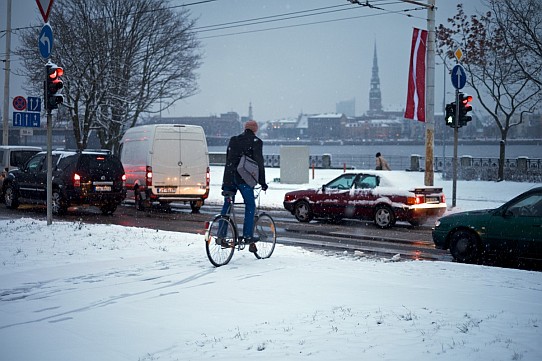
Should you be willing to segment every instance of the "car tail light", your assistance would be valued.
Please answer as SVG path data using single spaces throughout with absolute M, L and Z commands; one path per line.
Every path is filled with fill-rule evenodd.
M 425 196 L 423 195 L 416 195 L 413 197 L 408 197 L 407 200 L 407 204 L 411 205 L 422 204 L 425 202 Z
M 202 198 L 206 199 L 208 197 L 210 188 L 210 167 L 207 167 L 206 174 L 206 191 Z
M 441 203 L 446 203 L 446 198 L 444 194 L 442 194 L 441 199 Z
M 152 168 L 151 166 L 147 166 L 146 169 L 146 185 L 147 187 L 152 186 L 152 176 L 153 178 Z
M 75 173 L 73 177 L 73 183 L 74 187 L 80 187 L 81 185 L 81 178 L 79 174 Z
M 125 186 L 127 178 L 126 174 L 123 174 L 121 178 L 123 187 Z
M 290 195 L 286 194 L 284 198 L 284 202 L 285 200 L 286 202 L 294 200 L 296 198 L 292 195 Z

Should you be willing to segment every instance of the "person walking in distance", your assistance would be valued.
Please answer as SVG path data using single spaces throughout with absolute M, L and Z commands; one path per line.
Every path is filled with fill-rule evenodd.
M 382 156 L 380 152 L 379 152 L 377 153 L 376 154 L 376 170 L 386 170 L 390 171 L 391 169 L 388 164 L 388 163 L 384 157 Z
M 233 198 L 225 197 L 222 210 L 222 214 L 226 214 L 230 206 L 230 200 L 234 202 L 235 193 L 239 190 L 243 198 L 245 205 L 245 210 L 243 228 L 243 238 L 246 244 L 249 244 L 249 251 L 254 253 L 258 251 L 255 243 L 259 241 L 259 237 L 254 236 L 254 220 L 256 207 L 254 193 L 254 187 L 247 184 L 238 173 L 237 168 L 243 155 L 249 156 L 257 163 L 259 168 L 258 181 L 264 191 L 268 190 L 268 185 L 266 184 L 263 154 L 263 143 L 261 139 L 256 136 L 258 129 L 257 121 L 249 120 L 244 125 L 244 132 L 236 136 L 230 138 L 227 149 L 226 161 L 222 185 L 223 194 L 226 192 L 233 193 Z

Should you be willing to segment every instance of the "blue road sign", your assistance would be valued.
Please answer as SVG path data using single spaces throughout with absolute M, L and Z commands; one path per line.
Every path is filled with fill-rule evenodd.
M 40 54 L 44 59 L 48 59 L 51 54 L 53 46 L 53 34 L 51 26 L 47 22 L 42 28 L 39 35 L 38 43 Z
M 27 111 L 34 112 L 41 112 L 41 98 L 39 97 L 28 97 L 27 100 Z
M 13 126 L 16 127 L 40 127 L 40 113 L 24 112 L 13 112 Z
M 460 65 L 455 65 L 451 73 L 451 78 L 453 86 L 457 89 L 461 89 L 465 86 L 467 78 L 466 72 L 465 72 L 464 68 Z

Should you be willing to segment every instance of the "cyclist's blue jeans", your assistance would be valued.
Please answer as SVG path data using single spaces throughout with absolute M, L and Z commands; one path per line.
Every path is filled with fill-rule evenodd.
M 243 183 L 244 184 L 237 184 L 236 186 L 228 187 L 224 187 L 223 191 L 230 191 L 235 192 L 239 190 L 243 198 L 245 205 L 245 211 L 243 229 L 243 238 L 249 238 L 253 236 L 254 226 L 254 219 L 256 207 L 253 188 L 248 185 Z M 227 214 L 229 210 L 230 205 L 228 197 L 224 197 L 224 204 L 222 209 L 221 214 Z M 219 232 L 218 232 L 220 236 L 225 236 L 226 229 L 225 228 L 225 224 L 221 224 L 219 227 Z M 234 197 L 232 197 L 232 201 L 236 200 L 234 195 Z

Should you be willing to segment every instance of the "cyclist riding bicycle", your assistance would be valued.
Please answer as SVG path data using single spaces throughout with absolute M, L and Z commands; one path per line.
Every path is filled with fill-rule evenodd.
M 244 126 L 244 132 L 236 136 L 231 137 L 228 144 L 226 160 L 222 186 L 223 194 L 225 195 L 223 208 L 221 214 L 227 214 L 230 205 L 230 201 L 234 201 L 235 193 L 239 190 L 243 198 L 245 205 L 245 210 L 243 228 L 243 238 L 245 243 L 249 245 L 249 251 L 253 253 L 257 253 L 257 248 L 255 243 L 259 241 L 259 238 L 253 234 L 254 230 L 254 219 L 256 207 L 254 195 L 254 187 L 247 184 L 243 179 L 237 170 L 237 168 L 243 155 L 250 156 L 258 165 L 258 181 L 263 191 L 267 190 L 268 186 L 265 179 L 265 171 L 263 155 L 263 141 L 255 135 L 258 130 L 258 126 L 257 122 L 253 120 L 248 120 Z M 231 198 L 226 194 L 233 194 Z

